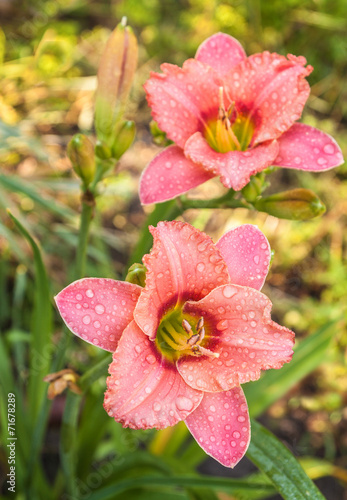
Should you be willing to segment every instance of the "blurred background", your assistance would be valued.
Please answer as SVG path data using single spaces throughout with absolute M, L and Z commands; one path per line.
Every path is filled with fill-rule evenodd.
M 266 50 L 287 54 L 304 55 L 315 71 L 308 77 L 312 90 L 301 120 L 332 135 L 347 156 L 347 3 L 343 0 L 224 0 L 130 0 L 126 1 L 44 0 L 0 0 L 0 284 L 0 324 L 3 337 L 11 357 L 17 379 L 23 384 L 27 374 L 26 352 L 33 297 L 33 263 L 30 250 L 7 216 L 4 208 L 9 208 L 40 242 L 51 282 L 52 296 L 71 281 L 80 209 L 79 182 L 66 155 L 66 146 L 72 135 L 80 131 L 88 135 L 93 134 L 93 102 L 99 58 L 111 31 L 124 15 L 138 38 L 140 53 L 139 66 L 126 117 L 137 122 L 137 136 L 134 144 L 122 158 L 117 168 L 117 176 L 111 174 L 101 185 L 92 230 L 87 275 L 122 278 L 130 252 L 152 207 L 141 208 L 137 193 L 139 177 L 144 167 L 160 149 L 152 141 L 149 128 L 151 118 L 142 87 L 152 69 L 157 71 L 162 61 L 181 65 L 186 58 L 193 57 L 200 43 L 215 32 L 223 31 L 237 38 L 249 54 Z M 322 217 L 306 222 L 281 220 L 263 213 L 250 212 L 244 209 L 187 211 L 182 218 L 210 234 L 215 241 L 227 230 L 244 222 L 255 224 L 266 234 L 275 253 L 272 266 L 264 291 L 274 303 L 273 318 L 296 332 L 298 339 L 305 340 L 327 326 L 330 334 L 306 356 L 318 357 L 312 371 L 268 408 L 260 419 L 299 457 L 306 457 L 311 476 L 319 478 L 317 483 L 329 499 L 347 499 L 344 487 L 347 483 L 347 336 L 346 332 L 347 248 L 347 166 L 335 169 L 318 174 L 281 169 L 270 175 L 268 193 L 299 187 L 309 188 L 316 192 L 327 206 L 327 212 Z M 57 459 L 57 441 L 64 396 L 60 396 L 53 402 L 50 425 L 44 447 L 48 476 L 53 480 Z M 71 343 L 66 366 L 80 372 L 99 355 L 94 347 L 77 341 Z M 118 426 L 105 414 L 104 424 L 117 442 L 117 451 L 146 443 L 150 432 L 130 432 L 126 443 L 117 440 Z M 210 198 L 225 192 L 218 180 L 212 180 L 192 192 L 189 196 Z M 111 453 L 115 442 L 105 438 L 104 430 L 95 457 L 100 460 Z M 203 464 L 201 471 L 216 474 L 230 473 L 211 460 Z M 96 386 L 85 415 L 102 396 L 104 379 Z M 61 320 L 56 315 L 54 339 L 57 344 L 63 336 Z M 233 473 L 240 474 L 250 471 L 246 463 Z M 84 436 L 79 444 L 82 454 Z

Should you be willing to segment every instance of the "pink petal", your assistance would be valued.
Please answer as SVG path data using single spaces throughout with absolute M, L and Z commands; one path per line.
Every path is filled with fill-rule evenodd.
M 329 135 L 317 129 L 301 123 L 296 123 L 278 139 L 279 147 L 278 157 L 275 159 L 274 164 L 282 167 L 314 171 L 324 171 L 340 165 L 344 162 L 341 150 L 335 140 Z
M 199 47 L 196 54 L 195 59 L 207 64 L 216 70 L 220 74 L 226 73 L 230 70 L 237 64 L 246 58 L 246 54 L 240 43 L 234 38 L 224 33 L 217 33 L 204 41 Z
M 185 422 L 189 430 L 198 443 L 208 455 L 210 455 L 226 467 L 233 467 L 239 462 L 246 452 L 250 441 L 250 424 L 246 399 L 241 387 L 235 387 L 229 391 L 216 393 L 205 393 L 201 403 L 187 418 Z
M 203 183 L 213 177 L 214 175 L 204 170 L 203 167 L 193 163 L 184 156 L 182 149 L 177 146 L 173 145 L 160 152 L 149 164 L 144 171 L 141 178 L 139 191 L 140 199 L 142 204 L 148 204 L 162 202 L 174 198 Z
M 111 352 L 115 351 L 119 340 L 124 330 L 133 319 L 133 312 L 142 288 L 134 284 L 107 279 L 91 278 L 85 278 L 74 282 L 62 290 L 55 298 L 58 309 L 68 328 L 77 336 L 94 345 Z
M 279 368 L 291 359 L 294 334 L 289 330 L 273 322 L 270 316 L 271 302 L 265 295 L 251 288 L 234 285 L 224 285 L 215 289 L 208 295 L 198 302 L 189 301 L 185 305 L 183 311 L 198 318 L 205 317 L 206 335 L 211 337 L 203 346 L 219 354 L 219 358 L 186 356 L 178 359 L 177 364 L 178 370 L 184 379 L 191 387 L 208 392 L 217 392 L 230 389 L 248 381 L 259 379 L 260 371 L 271 368 Z
M 134 321 L 126 328 L 120 340 L 109 369 L 110 376 L 107 380 L 108 389 L 105 394 L 104 407 L 108 414 L 113 417 L 125 427 L 130 427 L 136 429 L 156 428 L 161 429 L 174 424 L 186 418 L 199 404 L 203 396 L 202 392 L 193 389 L 186 384 L 178 373 L 174 365 L 168 364 L 157 351 L 154 344 L 138 327 Z
M 226 266 L 218 250 L 208 236 L 186 223 L 175 221 L 171 222 L 159 222 L 157 228 L 149 227 L 154 239 L 154 243 L 150 254 L 144 256 L 143 261 L 148 271 L 146 277 L 146 286 L 141 294 L 134 313 L 134 319 L 142 330 L 153 339 L 155 337 L 160 320 L 166 312 L 177 304 L 182 304 L 186 299 L 198 300 L 208 294 L 213 288 L 229 282 L 229 277 Z
M 198 130 L 204 130 L 206 118 L 217 115 L 218 110 L 220 82 L 216 73 L 211 67 L 194 59 L 188 59 L 181 68 L 166 63 L 161 66 L 163 74 L 153 73 L 144 86 L 147 94 L 148 103 L 152 110 L 152 115 L 162 130 L 166 132 L 168 137 L 182 148 L 189 137 Z
M 263 170 L 272 164 L 278 153 L 278 145 L 276 141 L 268 142 L 245 151 L 232 151 L 225 153 L 219 153 L 213 150 L 208 144 L 200 132 L 196 132 L 186 143 L 184 153 L 190 160 L 203 166 L 206 170 L 211 172 L 215 175 L 220 175 L 221 181 L 226 187 L 236 190 L 242 189 L 249 181 L 251 176 Z
M 288 59 L 281 55 L 264 52 L 249 57 L 232 70 L 225 78 L 226 84 L 226 91 L 231 99 L 235 100 L 237 109 L 252 120 L 256 126 L 253 138 L 252 144 L 275 139 L 289 128 L 300 117 L 310 91 L 309 85 L 304 78 L 312 72 L 312 66 L 304 67 L 306 61 L 304 57 L 297 57 L 289 55 Z
M 231 230 L 222 236 L 216 245 L 220 251 L 225 262 L 227 264 L 230 277 L 230 283 L 250 287 L 260 290 L 264 284 L 269 268 L 271 253 L 269 242 L 262 232 L 254 225 L 246 224 Z

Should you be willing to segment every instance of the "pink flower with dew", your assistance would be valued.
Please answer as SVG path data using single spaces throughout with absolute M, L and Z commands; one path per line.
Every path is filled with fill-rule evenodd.
M 168 147 L 158 154 L 144 170 L 140 185 L 140 199 L 143 204 L 162 202 L 182 194 L 215 176 L 219 176 L 224 186 L 239 191 L 249 182 L 250 177 L 271 165 L 304 170 L 318 171 L 330 169 L 343 163 L 342 151 L 332 137 L 308 125 L 295 123 L 300 117 L 310 91 L 309 85 L 305 79 L 314 68 L 307 66 L 304 56 L 284 56 L 274 53 L 264 52 L 247 57 L 240 43 L 229 35 L 218 33 L 209 38 L 200 46 L 194 59 L 187 59 L 182 68 L 169 64 L 162 64 L 162 73 L 153 73 L 145 85 L 148 102 L 152 110 L 152 114 L 159 126 L 175 144 Z
M 142 259 L 147 270 L 145 287 L 110 279 L 86 278 L 72 283 L 57 295 L 56 301 L 60 314 L 71 331 L 88 342 L 114 353 L 109 369 L 104 404 L 106 411 L 124 426 L 135 429 L 164 428 L 183 420 L 198 443 L 206 452 L 225 466 L 234 467 L 246 452 L 250 438 L 250 425 L 247 404 L 240 384 L 258 379 L 262 370 L 280 367 L 291 359 L 294 333 L 274 322 L 270 318 L 271 302 L 260 290 L 267 274 L 270 260 L 270 249 L 267 239 L 256 226 L 244 225 L 228 232 L 216 244 L 205 234 L 185 222 L 160 222 L 156 228 L 150 227 L 154 240 L 152 251 Z

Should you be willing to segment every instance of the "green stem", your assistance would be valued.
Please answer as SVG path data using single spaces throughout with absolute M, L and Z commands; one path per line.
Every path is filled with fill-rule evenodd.
M 220 197 L 209 199 L 210 200 L 192 199 L 186 198 L 186 196 L 181 196 L 179 200 L 180 204 L 181 204 L 182 212 L 189 209 L 224 208 L 242 208 L 253 209 L 252 205 L 243 200 L 235 199 L 235 192 L 231 188 L 226 194 Z
M 75 278 L 78 279 L 84 277 L 85 273 L 86 261 L 87 248 L 89 236 L 89 232 L 90 226 L 93 216 L 95 202 L 94 199 L 94 195 L 91 191 L 87 190 L 82 197 L 82 209 L 80 223 L 78 244 L 76 256 Z

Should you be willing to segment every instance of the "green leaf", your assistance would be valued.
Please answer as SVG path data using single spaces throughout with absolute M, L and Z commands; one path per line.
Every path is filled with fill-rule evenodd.
M 269 477 L 279 493 L 282 495 L 285 500 L 324 500 L 323 496 L 311 480 L 306 474 L 297 460 L 283 444 L 269 431 L 253 419 L 251 422 L 252 434 L 251 441 L 247 453 L 247 455 L 258 468 Z
M 139 478 L 132 478 L 117 482 L 94 493 L 89 496 L 88 500 L 106 500 L 112 498 L 117 494 L 137 488 L 146 487 L 152 487 L 155 485 L 164 487 L 199 488 L 207 488 L 220 491 L 225 491 L 231 493 L 236 490 L 246 492 L 255 489 L 264 489 L 265 492 L 273 489 L 267 485 L 253 483 L 249 484 L 245 481 L 240 479 L 222 478 L 210 476 L 206 477 L 196 475 L 192 476 L 181 475 L 183 476 L 176 475 L 175 477 L 147 476 Z M 163 492 L 163 497 L 166 498 L 166 493 Z
M 75 219 L 76 215 L 74 211 L 56 201 L 55 197 L 47 194 L 46 193 L 44 197 L 42 194 L 42 189 L 36 189 L 30 184 L 13 176 L 5 175 L 0 173 L 0 184 L 10 190 L 15 192 L 19 192 L 27 196 L 40 205 L 48 211 L 53 213 L 61 217 L 69 219 Z
M 19 221 L 8 211 L 10 217 L 22 235 L 27 241 L 31 247 L 33 252 L 35 269 L 35 287 L 32 336 L 30 350 L 29 398 L 29 402 L 31 422 L 35 422 L 39 412 L 41 404 L 45 394 L 46 386 L 42 379 L 48 373 L 50 365 L 52 351 L 51 347 L 52 319 L 52 308 L 50 300 L 50 292 L 48 279 L 38 243 L 32 237 Z
M 252 417 L 256 417 L 265 411 L 270 405 L 283 396 L 296 384 L 320 365 L 326 356 L 327 349 L 332 337 L 336 325 L 336 321 L 332 321 L 321 328 L 298 343 L 291 361 L 278 370 L 270 370 L 264 373 L 258 381 L 248 383 L 242 386 L 244 390 L 249 407 L 249 412 Z

